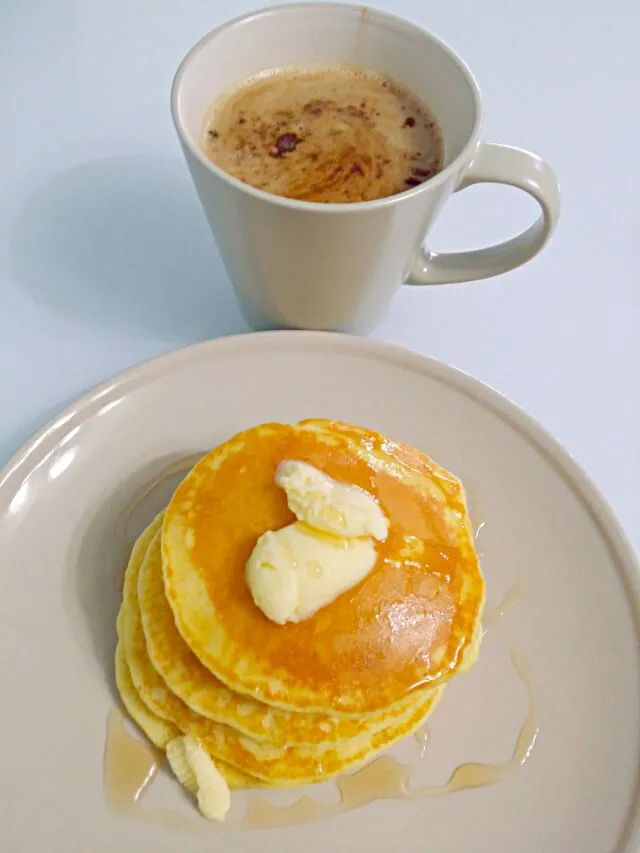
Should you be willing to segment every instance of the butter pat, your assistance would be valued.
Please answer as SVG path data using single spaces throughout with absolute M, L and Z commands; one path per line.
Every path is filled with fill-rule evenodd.
M 317 529 L 339 536 L 352 537 L 371 536 L 380 541 L 385 541 L 388 531 L 388 521 L 377 501 L 367 492 L 355 486 L 338 483 L 315 467 L 303 462 L 289 460 L 279 463 L 274 480 L 286 493 L 289 507 L 298 519 Z
M 199 809 L 203 816 L 211 820 L 223 821 L 230 806 L 230 790 L 226 781 L 209 755 L 197 739 L 187 736 L 175 738 L 168 742 L 166 749 L 167 758 L 172 769 L 178 780 L 187 790 L 196 795 Z
M 375 564 L 377 555 L 373 539 L 344 539 L 319 535 L 310 527 L 297 522 L 275 532 L 269 531 L 261 536 L 247 564 L 247 580 L 256 604 L 272 621 L 282 624 L 306 619 L 365 578 Z
M 246 566 L 246 580 L 255 603 L 269 619 L 279 624 L 303 621 L 364 579 L 376 564 L 377 555 L 375 539 L 385 540 L 388 532 L 388 521 L 374 498 L 359 488 L 338 483 L 314 467 L 302 462 L 286 461 L 278 467 L 274 481 L 286 491 L 289 506 L 298 518 L 296 522 L 276 531 L 268 531 L 259 538 Z

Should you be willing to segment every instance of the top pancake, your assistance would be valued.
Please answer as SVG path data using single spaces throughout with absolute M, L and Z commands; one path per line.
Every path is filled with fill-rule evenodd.
M 328 714 L 306 714 L 282 710 L 233 691 L 212 675 L 193 654 L 176 629 L 171 608 L 166 600 L 162 574 L 160 537 L 156 536 L 147 546 L 146 554 L 134 549 L 127 571 L 123 594 L 123 605 L 119 619 L 121 642 L 125 643 L 131 671 L 136 674 L 142 697 L 155 697 L 158 702 L 167 689 L 197 716 L 226 725 L 255 740 L 290 746 L 296 744 L 314 745 L 357 737 L 365 732 L 374 733 L 387 727 L 411 708 L 425 707 L 429 687 L 414 691 L 392 709 L 385 709 L 360 719 Z M 134 578 L 137 589 L 131 592 L 128 578 Z
M 418 686 L 441 684 L 470 663 L 477 648 L 477 632 L 484 600 L 484 583 L 477 560 L 461 483 L 422 453 L 374 432 L 332 421 L 305 421 L 298 425 L 266 424 L 239 434 L 204 457 L 179 486 L 166 512 L 162 532 L 162 555 L 165 590 L 178 630 L 201 663 L 230 688 L 280 708 L 361 716 L 392 705 Z M 376 496 L 390 523 L 387 541 L 378 545 L 378 562 L 364 581 L 303 622 L 281 626 L 270 621 L 255 605 L 245 581 L 245 564 L 259 536 L 294 521 L 284 493 L 274 484 L 275 469 L 284 458 L 305 461 L 341 482 L 357 485 Z

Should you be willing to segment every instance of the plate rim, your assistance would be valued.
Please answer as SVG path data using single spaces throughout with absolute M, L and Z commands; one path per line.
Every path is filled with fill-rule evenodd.
M 484 381 L 463 370 L 435 358 L 400 345 L 369 338 L 338 333 L 293 330 L 245 333 L 225 336 L 200 342 L 147 359 L 117 373 L 78 397 L 27 439 L 0 470 L 0 525 L 23 480 L 31 471 L 45 460 L 71 430 L 91 420 L 98 410 L 121 396 L 128 390 L 144 386 L 185 361 L 205 359 L 240 350 L 276 346 L 328 347 L 334 351 L 358 351 L 368 356 L 399 364 L 453 386 L 491 409 L 538 449 L 561 475 L 588 511 L 612 554 L 632 612 L 636 635 L 640 646 L 640 560 L 610 505 L 598 487 L 571 453 L 539 422 L 516 403 Z M 628 853 L 640 847 L 640 774 L 639 770 L 631 804 L 618 843 L 626 844 Z

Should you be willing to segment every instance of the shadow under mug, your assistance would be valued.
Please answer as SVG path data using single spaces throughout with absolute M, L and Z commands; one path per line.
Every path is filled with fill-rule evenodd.
M 358 6 L 329 3 L 306 3 L 271 7 L 230 21 L 204 37 L 184 58 L 174 80 L 171 99 L 172 114 L 191 175 L 245 317 L 254 328 L 306 328 L 366 333 L 382 319 L 398 284 L 436 284 L 467 281 L 501 274 L 528 261 L 545 246 L 558 221 L 560 192 L 551 168 L 536 155 L 516 148 L 479 141 L 482 117 L 481 97 L 477 83 L 465 64 L 447 45 L 419 27 L 395 16 Z M 403 84 L 432 107 L 441 128 L 445 147 L 445 169 L 425 183 L 396 195 L 361 203 L 318 203 L 293 200 L 268 193 L 237 180 L 209 161 L 201 150 L 204 116 L 221 93 L 266 69 L 313 63 L 350 63 L 380 72 Z M 538 201 L 542 213 L 533 225 L 517 237 L 485 249 L 447 254 L 430 252 L 422 245 L 436 217 L 452 193 L 482 181 L 509 184 L 526 191 Z

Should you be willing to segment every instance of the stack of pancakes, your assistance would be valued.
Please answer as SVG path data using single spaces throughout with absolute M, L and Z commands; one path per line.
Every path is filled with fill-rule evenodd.
M 314 420 L 295 425 L 266 424 L 241 433 L 205 456 L 178 487 L 168 507 L 137 539 L 125 575 L 122 605 L 118 616 L 117 683 L 126 709 L 155 745 L 164 750 L 173 739 L 187 734 L 198 741 L 230 786 L 293 786 L 322 780 L 361 764 L 397 740 L 416 730 L 436 705 L 448 680 L 476 660 L 485 590 L 460 482 L 418 450 L 371 431 L 334 421 Z M 276 467 L 285 459 L 304 461 L 340 482 L 362 487 L 378 500 L 390 523 L 387 541 L 378 544 L 378 561 L 366 579 L 303 622 L 277 625 L 257 609 L 245 580 L 245 566 L 258 538 L 267 530 L 276 530 L 294 521 L 284 493 L 274 482 Z

